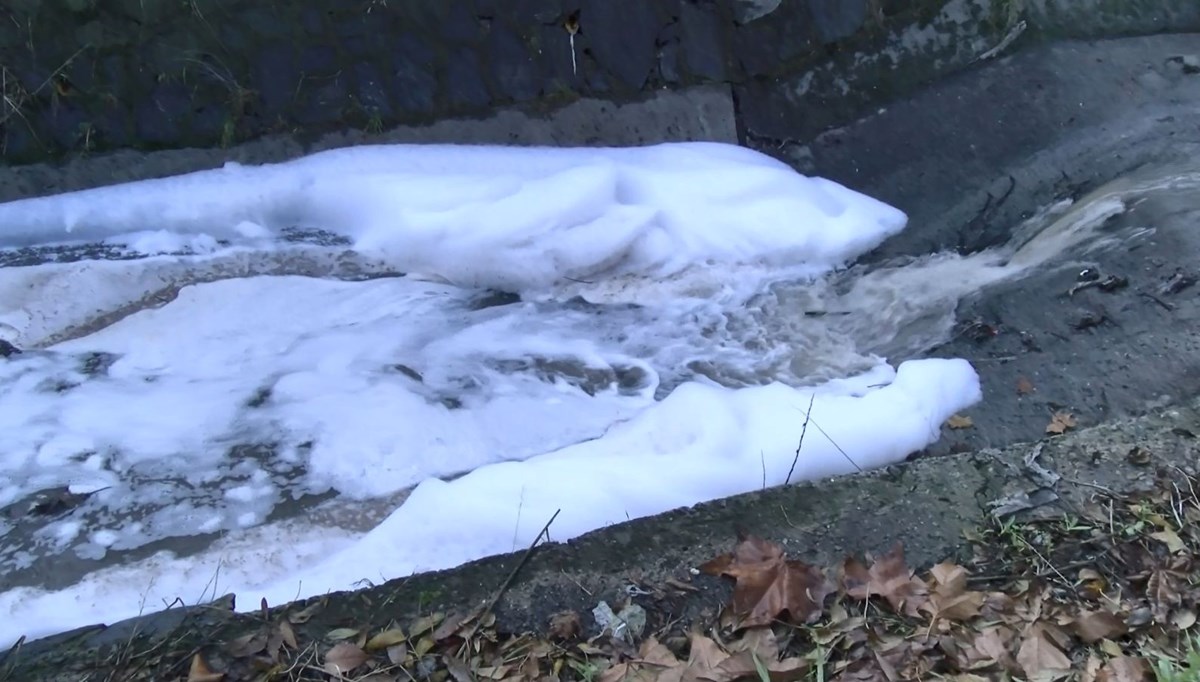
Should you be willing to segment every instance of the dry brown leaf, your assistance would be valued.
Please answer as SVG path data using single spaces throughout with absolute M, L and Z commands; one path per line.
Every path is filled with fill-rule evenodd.
M 979 631 L 976 635 L 972 643 L 973 648 L 979 655 L 968 668 L 985 667 L 992 664 L 998 664 L 1010 671 L 1014 671 L 1016 662 L 1009 650 L 1013 632 L 1002 626 L 992 626 Z
M 896 612 L 914 616 L 927 599 L 927 587 L 907 566 L 902 545 L 898 542 L 889 553 L 875 560 L 869 569 L 870 579 L 869 592 L 885 598 Z
M 1034 623 L 1024 636 L 1017 654 L 1016 659 L 1028 678 L 1042 680 L 1056 679 L 1070 674 L 1071 661 L 1051 640 L 1041 623 Z
M 1144 659 L 1136 657 L 1120 656 L 1107 661 L 1097 675 L 1097 682 L 1145 682 L 1151 679 L 1152 672 L 1150 664 Z
M 825 599 L 832 589 L 821 570 L 797 560 L 787 560 L 781 548 L 777 545 L 756 537 L 747 537 L 738 544 L 734 553 L 707 563 L 701 570 L 716 572 L 736 579 L 732 606 L 743 628 L 769 624 L 786 612 L 795 622 L 808 623 L 817 621 L 823 612 Z
M 440 613 L 434 613 L 429 615 L 423 616 L 414 621 L 409 628 L 409 637 L 416 638 L 428 631 L 433 631 L 444 619 L 444 614 Z
M 955 596 L 964 592 L 966 588 L 969 572 L 961 566 L 950 562 L 944 562 L 933 566 L 930 570 L 930 574 L 936 584 L 935 591 L 940 594 L 947 597 Z
M 711 677 L 711 673 L 730 655 L 719 647 L 715 641 L 698 633 L 692 633 L 690 639 L 690 650 L 687 664 L 690 671 L 700 677 Z
M 1149 537 L 1159 541 L 1165 544 L 1169 552 L 1173 554 L 1185 551 L 1186 546 L 1175 531 L 1167 527 L 1166 529 L 1149 534 Z
M 343 676 L 368 661 L 368 654 L 356 645 L 348 642 L 342 642 L 332 647 L 325 655 L 325 661 L 324 668 L 327 673 L 337 676 Z
M 403 630 L 397 627 L 386 630 L 376 634 L 368 640 L 365 646 L 365 651 L 372 652 L 382 650 L 407 641 L 407 638 Z
M 1176 611 L 1171 618 L 1171 623 L 1180 630 L 1187 630 L 1196 624 L 1197 620 L 1197 614 L 1195 610 L 1189 609 Z
M 293 624 L 304 624 L 326 605 L 326 598 L 314 602 L 303 609 L 297 612 L 289 614 L 286 618 Z
M 941 618 L 951 621 L 962 622 L 968 621 L 979 614 L 985 597 L 982 592 L 966 592 L 950 597 L 944 597 L 938 593 L 931 594 L 928 601 L 922 608 L 928 612 L 934 619 Z
M 278 630 L 283 642 L 291 649 L 299 649 L 299 644 L 294 629 L 290 621 L 286 617 L 279 622 Z
M 243 635 L 230 642 L 226 649 L 227 653 L 236 658 L 246 658 L 259 653 L 265 650 L 267 646 L 269 637 L 268 633 L 261 630 L 257 630 Z
M 1077 422 L 1073 414 L 1063 411 L 1058 411 L 1053 414 L 1050 422 L 1045 428 L 1045 432 L 1049 434 L 1059 435 L 1076 426 Z
M 1151 603 L 1154 616 L 1158 622 L 1165 622 L 1168 614 L 1171 609 L 1180 605 L 1182 598 L 1179 582 L 1179 577 L 1171 571 L 1164 569 L 1156 569 L 1151 574 L 1147 582 L 1146 591 Z
M 457 682 L 476 682 L 475 677 L 472 673 L 467 663 L 458 657 L 451 654 L 444 654 L 442 657 L 445 665 L 452 678 Z
M 1106 639 L 1122 636 L 1128 631 L 1123 619 L 1110 612 L 1102 610 L 1083 612 L 1074 620 L 1074 630 L 1085 643 L 1091 644 Z
M 579 636 L 582 629 L 581 620 L 579 614 L 574 611 L 564 611 L 552 615 L 549 622 L 549 635 L 552 639 L 561 640 L 572 640 Z
M 387 653 L 389 661 L 395 665 L 404 665 L 408 655 L 408 648 L 407 643 L 402 643 L 387 648 Z
M 192 657 L 187 682 L 222 682 L 226 674 L 212 671 L 198 652 Z
M 1016 388 L 1018 395 L 1027 395 L 1036 391 L 1036 388 L 1032 382 L 1025 376 L 1020 376 L 1017 381 Z
M 973 426 L 973 420 L 968 416 L 955 414 L 947 419 L 946 424 L 948 428 L 957 430 L 969 428 Z
M 361 631 L 356 628 L 337 628 L 326 633 L 325 638 L 329 641 L 335 642 L 339 641 L 352 639 L 358 636 Z

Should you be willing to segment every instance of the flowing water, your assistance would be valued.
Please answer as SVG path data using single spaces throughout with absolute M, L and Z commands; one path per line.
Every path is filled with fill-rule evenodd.
M 945 253 L 845 269 L 814 281 L 775 281 L 748 297 L 729 285 L 740 270 L 728 269 L 657 284 L 658 303 L 640 306 L 647 290 L 589 289 L 533 300 L 406 278 L 321 233 L 293 234 L 284 246 L 261 252 L 204 245 L 177 258 L 149 257 L 114 245 L 56 244 L 0 251 L 0 299 L 19 302 L 0 330 L 25 351 L 0 362 L 0 401 L 41 401 L 39 410 L 4 408 L 10 448 L 32 447 L 33 456 L 6 459 L 0 494 L 0 590 L 23 585 L 62 586 L 101 566 L 131 561 L 161 549 L 196 552 L 222 535 L 296 517 L 320 527 L 366 530 L 402 502 L 409 488 L 427 475 L 452 478 L 486 462 L 461 453 L 463 449 L 514 460 L 594 437 L 690 380 L 739 387 L 775 383 L 850 391 L 879 367 L 880 357 L 893 363 L 921 356 L 956 333 L 956 308 L 963 297 L 1042 268 L 1067 266 L 1097 250 L 1127 247 L 1154 236 L 1154 226 L 1111 227 L 1111 219 L 1150 196 L 1171 196 L 1192 207 L 1200 205 L 1200 166 L 1142 169 L 1079 198 L 1057 202 L 1015 228 L 1007 245 L 971 255 Z M 91 451 L 85 443 L 54 439 L 55 429 L 138 430 L 139 422 L 95 424 L 87 402 L 120 398 L 158 420 L 158 409 L 179 408 L 179 434 L 165 440 L 127 438 L 127 450 Z M 381 439 L 407 433 L 414 449 L 445 454 L 438 460 L 379 473 L 318 451 L 329 444 L 311 443 L 309 424 L 320 423 L 347 447 L 362 442 L 362 432 L 383 428 Z M 304 376 L 286 373 L 316 357 L 325 381 L 334 376 L 330 400 L 302 402 Z M 393 433 L 382 426 L 405 417 L 377 407 L 382 394 L 416 414 Z M 161 357 L 126 345 L 140 334 L 166 349 Z M 198 366 L 184 376 L 161 370 L 190 353 Z M 238 336 L 249 320 L 273 331 L 252 342 Z M 423 418 L 435 414 L 447 424 L 416 435 Z M 160 456 L 182 442 L 196 449 L 185 456 Z M 453 415 L 467 415 L 485 425 L 471 432 Z

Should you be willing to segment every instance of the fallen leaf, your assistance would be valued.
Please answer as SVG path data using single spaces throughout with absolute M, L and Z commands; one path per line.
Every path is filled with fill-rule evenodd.
M 299 649 L 299 644 L 292 624 L 286 617 L 279 623 L 279 632 L 283 642 L 291 649 Z
M 367 661 L 368 657 L 367 653 L 357 646 L 348 642 L 341 642 L 330 649 L 325 655 L 325 671 L 332 675 L 342 676 L 352 671 Z
M 1145 659 L 1128 656 L 1118 656 L 1107 661 L 1097 675 L 1097 682 L 1144 682 L 1150 679 L 1152 673 L 1150 665 Z
M 1109 611 L 1098 610 L 1081 613 L 1074 621 L 1074 630 L 1085 643 L 1091 644 L 1103 640 L 1122 636 L 1128 631 L 1124 620 Z
M 907 566 L 902 545 L 898 542 L 889 553 L 875 560 L 869 570 L 870 578 L 869 591 L 886 599 L 896 612 L 915 616 L 927 598 L 927 587 Z
M 563 640 L 570 640 L 574 639 L 578 636 L 582 629 L 580 616 L 576 611 L 562 611 L 551 616 L 549 624 L 549 635 L 552 639 Z
M 1197 620 L 1197 614 L 1195 610 L 1188 609 L 1177 611 L 1174 613 L 1171 619 L 1172 624 L 1180 630 L 1187 630 L 1196 624 Z
M 360 634 L 360 630 L 353 628 L 337 628 L 328 632 L 325 637 L 327 640 L 335 642 L 354 638 Z
M 395 665 L 404 665 L 408 655 L 408 648 L 407 643 L 403 643 L 388 647 L 386 651 L 388 656 L 389 661 Z
M 215 672 L 210 669 L 199 653 L 196 653 L 192 659 L 187 680 L 187 682 L 221 682 L 224 678 L 224 673 Z
M 269 637 L 267 633 L 262 631 L 255 631 L 239 637 L 230 642 L 226 649 L 229 654 L 236 658 L 244 658 L 249 657 L 264 651 L 267 645 Z
M 446 654 L 442 657 L 445 665 L 452 678 L 457 682 L 476 682 L 475 678 L 466 662 L 456 656 L 450 654 Z
M 432 631 L 444 618 L 444 614 L 440 613 L 434 613 L 419 618 L 410 625 L 409 632 L 410 637 L 414 638 L 418 637 L 428 631 Z
M 1173 554 L 1187 550 L 1186 546 L 1174 530 L 1169 528 L 1149 534 L 1149 537 L 1159 541 L 1165 544 L 1169 552 Z
M 1045 433 L 1057 435 L 1065 433 L 1069 429 L 1074 428 L 1077 424 L 1075 417 L 1069 412 L 1058 411 L 1053 414 L 1050 422 L 1045 429 Z
M 304 624 L 314 615 L 324 607 L 326 602 L 324 598 L 309 605 L 300 611 L 288 615 L 287 618 L 292 624 Z
M 740 626 L 747 627 L 769 624 L 786 612 L 795 622 L 814 623 L 823 613 L 825 599 L 832 589 L 821 570 L 797 560 L 788 560 L 779 546 L 756 537 L 747 537 L 738 544 L 734 553 L 707 563 L 702 569 L 735 578 L 733 609 L 740 619 Z
M 365 646 L 365 651 L 372 652 L 382 650 L 407 641 L 407 637 L 401 629 L 397 627 L 383 631 L 375 635 L 368 640 Z
M 1016 390 L 1019 395 L 1027 395 L 1036 391 L 1036 388 L 1032 382 L 1025 376 L 1020 376 L 1017 381 L 1016 386 Z
M 955 414 L 948 418 L 946 424 L 950 429 L 965 429 L 973 426 L 973 420 L 968 416 Z
M 1070 672 L 1071 661 L 1048 637 L 1041 623 L 1035 623 L 1024 636 L 1016 657 L 1017 662 L 1025 672 L 1027 678 L 1044 680 L 1067 676 Z

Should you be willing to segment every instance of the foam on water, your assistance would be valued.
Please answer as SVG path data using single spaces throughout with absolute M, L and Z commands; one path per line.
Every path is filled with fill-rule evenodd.
M 15 249 L 69 239 L 102 240 L 147 257 L 129 261 L 85 261 L 0 269 L 0 318 L 28 351 L 0 363 L 1 506 L 57 489 L 84 500 L 76 510 L 0 551 L 7 574 L 34 576 L 47 557 L 71 557 L 89 570 L 70 584 L 46 589 L 32 579 L 0 593 L 0 608 L 13 615 L 0 629 L 0 643 L 202 597 L 237 590 L 240 606 L 272 603 L 458 563 L 527 544 L 558 509 L 552 535 L 561 540 L 610 524 L 744 491 L 894 463 L 936 439 L 944 419 L 980 399 L 977 376 L 962 360 L 887 361 L 912 357 L 947 338 L 960 297 L 1038 265 L 1093 236 L 1107 214 L 1164 184 L 1133 183 L 1061 208 L 1002 250 L 969 256 L 938 254 L 900 264 L 840 269 L 904 225 L 901 213 L 835 184 L 803 176 L 749 151 L 717 145 L 670 145 L 636 150 L 513 150 L 497 148 L 399 147 L 345 150 L 269 167 L 243 167 L 0 205 L 1 242 Z M 381 519 L 364 532 L 316 520 L 263 521 L 291 502 L 332 494 L 338 508 Z M 161 540 L 214 533 L 225 538 L 189 557 L 163 553 L 128 564 L 122 554 Z M 281 237 L 291 228 L 343 235 L 342 244 L 295 244 Z M 795 451 L 806 421 L 811 423 L 798 459 Z M 0 528 L 12 540 L 19 523 Z

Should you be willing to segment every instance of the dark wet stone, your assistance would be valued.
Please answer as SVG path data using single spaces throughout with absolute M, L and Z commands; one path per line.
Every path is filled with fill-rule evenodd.
M 165 82 L 159 84 L 149 98 L 141 102 L 136 109 L 135 120 L 136 133 L 139 139 L 145 142 L 163 144 L 169 143 L 179 138 L 181 131 L 180 125 L 190 111 L 191 103 L 187 88 L 180 83 Z
M 487 40 L 487 60 L 490 65 L 491 75 L 498 90 L 503 96 L 518 101 L 525 101 L 535 98 L 541 90 L 541 78 L 537 64 L 533 57 L 531 48 L 524 44 L 510 31 L 500 26 L 494 26 Z
M 392 52 L 391 79 L 392 99 L 401 110 L 424 113 L 434 109 L 437 90 L 437 80 L 435 74 L 435 53 L 423 39 L 411 34 L 402 34 L 394 40 Z
M 68 149 L 82 148 L 90 123 L 90 114 L 82 110 L 74 102 L 66 102 L 52 108 L 47 120 L 54 141 L 61 147 Z
M 581 0 L 580 4 L 580 35 L 576 38 L 585 37 L 588 48 L 598 64 L 624 85 L 635 90 L 640 90 L 645 84 L 656 62 L 656 51 L 655 40 L 662 26 L 651 2 L 614 3 L 609 0 Z
M 324 76 L 336 73 L 339 69 L 336 51 L 330 46 L 309 46 L 300 52 L 298 58 L 298 66 L 300 70 L 307 78 Z
M 777 10 L 781 4 L 781 0 L 733 0 L 734 17 L 739 24 L 746 24 L 766 16 Z
M 777 23 L 757 22 L 752 24 L 738 27 L 730 33 L 731 39 L 731 51 L 743 76 L 752 77 L 770 74 L 779 69 L 782 61 L 780 45 L 793 41 L 791 34 L 788 41 L 782 40 Z M 804 43 L 804 38 L 794 39 L 795 43 Z
M 462 2 L 448 2 L 447 7 L 447 12 L 441 23 L 441 34 L 444 40 L 450 43 L 473 45 L 479 43 L 483 35 L 482 26 L 479 19 L 472 13 L 469 4 Z
M 285 39 L 291 39 L 294 24 L 290 21 L 288 16 L 282 15 L 280 8 L 289 6 L 263 3 L 259 5 L 252 4 L 238 11 L 238 21 L 247 27 L 251 35 L 257 36 L 260 40 Z
M 300 124 L 309 125 L 327 124 L 340 121 L 349 103 L 348 77 L 344 73 L 328 78 L 315 79 L 306 82 L 306 87 L 301 91 L 295 117 Z
M 659 78 L 665 83 L 674 84 L 682 81 L 681 69 L 682 51 L 680 40 L 681 29 L 678 22 L 673 22 L 663 27 L 656 41 L 658 46 L 657 65 Z
M 538 49 L 536 55 L 541 71 L 548 79 L 574 87 L 583 82 L 580 71 L 582 54 L 578 44 L 574 47 L 575 67 L 572 66 L 572 49 L 570 36 L 562 26 L 556 23 L 549 25 L 541 26 L 536 33 Z
M 465 48 L 448 51 L 444 81 L 447 95 L 451 104 L 461 106 L 481 107 L 487 105 L 492 99 L 479 73 L 479 65 L 473 52 Z
M 854 34 L 863 24 L 867 16 L 867 8 L 868 0 L 808 0 L 811 17 L 821 42 L 829 43 L 844 39 Z
M 20 354 L 22 351 L 14 345 L 6 340 L 0 339 L 0 357 L 7 358 L 13 355 Z
M 358 102 L 369 114 L 389 118 L 393 115 L 392 108 L 387 96 L 382 77 L 378 69 L 372 64 L 362 61 L 355 63 L 353 70 L 356 98 Z M 432 97 L 430 97 L 424 102 L 425 108 L 432 108 Z
M 296 63 L 296 50 L 291 44 L 277 43 L 263 47 L 254 61 L 254 81 L 253 88 L 257 94 L 257 102 L 265 118 L 271 119 L 289 112 L 300 76 Z
M 721 80 L 726 76 L 725 59 L 725 42 L 723 38 L 721 22 L 714 5 L 696 4 L 684 2 L 681 8 L 680 20 L 683 52 L 687 69 L 692 75 L 711 80 Z

